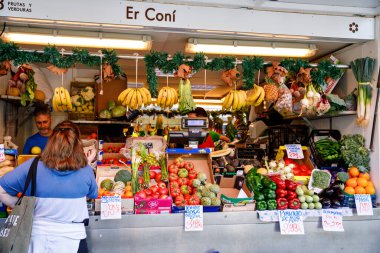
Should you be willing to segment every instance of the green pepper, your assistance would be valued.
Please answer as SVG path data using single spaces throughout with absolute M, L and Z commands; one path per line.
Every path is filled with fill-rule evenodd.
M 263 189 L 263 185 L 261 183 L 261 178 L 262 178 L 261 174 L 257 174 L 259 175 L 255 175 L 253 178 L 254 185 L 254 189 L 259 190 L 259 191 Z
M 272 199 L 267 201 L 267 206 L 268 210 L 276 210 L 277 208 L 277 204 L 276 200 Z
M 273 190 L 269 189 L 265 189 L 263 190 L 262 191 L 262 192 L 266 200 L 275 199 L 276 197 L 276 192 Z
M 257 201 L 261 201 L 265 200 L 265 198 L 264 194 L 258 191 L 254 191 L 254 199 Z
M 260 211 L 268 209 L 267 208 L 267 203 L 264 201 L 259 201 L 258 203 L 257 201 L 256 209 Z
M 264 176 L 262 180 L 261 179 L 261 183 L 262 183 L 264 187 L 269 188 L 269 185 L 272 180 L 269 179 L 269 177 Z
M 268 188 L 272 190 L 276 190 L 277 188 L 277 186 L 275 182 L 273 181 L 272 181 L 268 184 L 270 185 L 266 188 Z

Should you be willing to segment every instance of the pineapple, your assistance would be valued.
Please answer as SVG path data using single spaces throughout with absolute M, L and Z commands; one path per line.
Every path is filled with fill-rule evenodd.
M 273 102 L 277 101 L 278 97 L 278 88 L 276 84 L 272 83 L 268 83 L 266 84 L 265 84 L 263 88 L 264 88 L 265 94 L 265 101 L 268 102 Z

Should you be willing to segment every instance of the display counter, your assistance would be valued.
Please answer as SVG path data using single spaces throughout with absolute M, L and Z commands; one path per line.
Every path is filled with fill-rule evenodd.
M 309 252 L 378 252 L 380 244 L 377 236 L 380 232 L 380 209 L 374 209 L 374 216 L 357 216 L 354 210 L 353 216 L 343 216 L 344 232 L 325 232 L 322 228 L 321 217 L 309 217 L 305 219 L 304 224 L 305 235 L 280 235 L 279 222 L 264 222 L 259 219 L 257 212 L 230 212 L 204 213 L 204 230 L 200 232 L 184 232 L 184 214 L 136 215 L 124 215 L 121 220 L 101 220 L 99 216 L 91 216 L 87 229 L 88 241 L 90 252 L 189 252 L 206 253 L 215 252 L 258 252 L 262 253 L 267 252 Z

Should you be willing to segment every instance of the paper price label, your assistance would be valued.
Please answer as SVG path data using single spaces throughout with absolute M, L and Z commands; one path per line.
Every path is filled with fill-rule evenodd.
M 5 160 L 5 155 L 4 144 L 0 144 L 0 162 Z
M 291 159 L 303 159 L 304 157 L 303 151 L 302 150 L 302 146 L 299 144 L 289 144 L 285 145 L 285 146 L 287 154 L 287 157 Z
M 121 197 L 119 196 L 102 196 L 101 199 L 101 219 L 121 219 Z
M 369 194 L 355 194 L 354 197 L 355 197 L 355 201 L 357 213 L 359 215 L 373 215 L 373 211 L 371 197 Z
M 185 231 L 203 231 L 203 206 L 199 205 L 195 206 L 185 206 Z
M 342 219 L 343 215 L 341 210 L 333 210 L 323 209 L 322 212 L 322 225 L 324 230 L 327 231 L 333 231 L 344 232 L 343 224 L 343 220 Z
M 280 210 L 278 216 L 279 214 L 279 219 L 281 234 L 294 234 L 292 235 L 299 234 L 304 234 L 303 217 L 302 218 L 303 215 L 301 210 Z

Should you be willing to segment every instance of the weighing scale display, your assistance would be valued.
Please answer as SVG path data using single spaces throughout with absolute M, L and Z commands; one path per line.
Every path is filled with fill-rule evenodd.
M 207 118 L 183 118 L 182 121 L 182 128 L 207 128 L 208 124 L 208 122 Z

